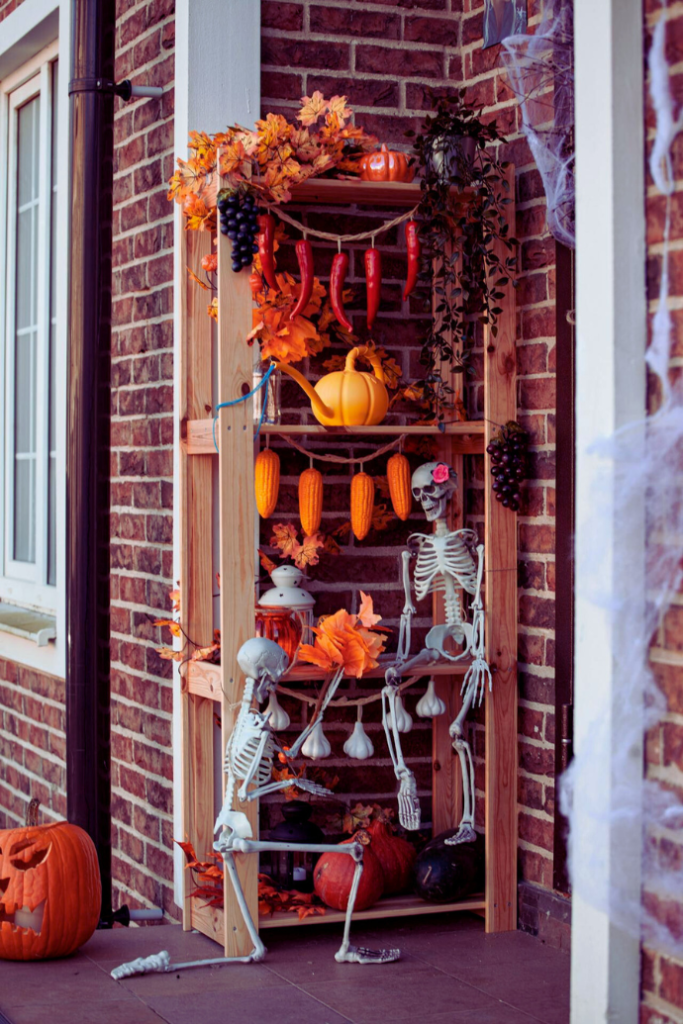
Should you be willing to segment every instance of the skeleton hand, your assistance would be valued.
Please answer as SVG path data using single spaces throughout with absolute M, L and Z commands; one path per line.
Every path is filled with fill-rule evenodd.
M 490 669 L 487 663 L 483 657 L 476 657 L 470 666 L 463 680 L 461 691 L 461 695 L 471 693 L 472 703 L 481 705 L 486 688 L 487 680 L 489 692 L 492 690 L 492 678 Z

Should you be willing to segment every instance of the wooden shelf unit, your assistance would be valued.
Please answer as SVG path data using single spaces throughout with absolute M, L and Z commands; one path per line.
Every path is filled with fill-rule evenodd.
M 212 321 L 206 314 L 206 296 L 185 274 L 184 265 L 199 274 L 202 258 L 212 250 L 209 233 L 181 231 L 184 246 L 180 356 L 181 624 L 186 634 L 202 645 L 213 637 L 212 570 L 212 478 L 217 456 L 219 495 L 222 665 L 187 663 L 182 668 L 183 828 L 201 858 L 211 850 L 214 837 L 214 711 L 219 703 L 224 750 L 244 686 L 235 657 L 240 645 L 254 634 L 253 586 L 257 574 L 254 543 L 255 503 L 253 490 L 254 426 L 251 401 L 222 409 L 215 427 L 221 453 L 214 446 L 212 413 Z M 516 516 L 494 501 L 489 486 L 485 490 L 486 602 L 486 651 L 494 676 L 493 692 L 485 697 L 485 768 L 486 894 L 453 904 L 432 905 L 412 897 L 392 898 L 354 916 L 359 920 L 465 910 L 484 913 L 487 931 L 497 932 L 516 928 L 517 776 L 517 651 Z M 486 481 L 491 463 L 484 450 L 498 424 L 516 418 L 515 290 L 507 287 L 497 337 L 485 337 L 484 382 L 484 420 L 438 426 L 387 424 L 378 427 L 330 430 L 315 423 L 264 426 L 263 433 L 288 436 L 362 434 L 384 437 L 407 433 L 439 436 L 440 457 L 454 465 L 462 484 L 463 455 L 484 453 Z M 248 272 L 232 273 L 229 240 L 218 235 L 218 401 L 225 401 L 251 390 L 253 352 L 243 341 L 251 329 L 252 301 Z M 447 731 L 460 706 L 459 687 L 466 664 L 424 669 L 437 677 L 437 690 L 448 710 L 433 722 L 433 823 L 436 833 L 457 823 L 462 809 L 459 763 Z M 416 205 L 421 191 L 418 184 L 315 180 L 296 188 L 295 203 L 362 204 L 387 208 Z M 225 911 L 207 907 L 189 896 L 193 885 L 186 871 L 183 923 L 186 930 L 195 928 L 221 944 L 227 955 L 244 955 L 250 948 L 248 936 L 230 886 L 225 887 Z M 255 921 L 258 917 L 256 857 L 238 857 L 240 877 Z M 296 665 L 286 678 L 288 684 L 321 678 L 316 667 Z M 300 924 L 293 914 L 260 920 L 262 928 Z M 234 807 L 248 815 L 254 834 L 258 835 L 258 808 L 254 802 Z M 334 923 L 344 916 L 330 911 L 303 923 Z M 514 230 L 514 205 L 506 206 L 511 234 Z M 514 171 L 509 167 L 510 194 L 514 196 Z M 442 610 L 435 600 L 435 620 Z M 370 675 L 381 678 L 382 669 Z

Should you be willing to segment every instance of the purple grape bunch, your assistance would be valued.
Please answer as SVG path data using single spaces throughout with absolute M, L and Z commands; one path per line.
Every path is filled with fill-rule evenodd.
M 237 273 L 243 268 L 252 264 L 254 254 L 258 252 L 256 240 L 259 231 L 258 216 L 266 211 L 259 207 L 253 195 L 249 192 L 233 191 L 232 193 L 220 192 L 217 203 L 221 233 L 228 236 L 232 243 L 232 270 Z
M 493 479 L 492 488 L 496 499 L 505 507 L 515 512 L 519 511 L 521 500 L 521 484 L 526 479 L 528 471 L 527 457 L 529 438 L 525 430 L 516 421 L 508 421 L 498 432 L 486 449 L 491 459 L 490 469 Z

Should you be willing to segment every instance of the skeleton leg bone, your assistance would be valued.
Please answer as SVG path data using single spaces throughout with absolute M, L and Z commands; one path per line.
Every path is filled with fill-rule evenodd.
M 460 712 L 449 728 L 449 733 L 453 741 L 453 747 L 459 757 L 461 766 L 463 794 L 463 812 L 456 835 L 444 841 L 448 845 L 455 845 L 466 842 L 473 842 L 476 838 L 476 833 L 474 829 L 475 797 L 474 771 L 470 745 L 465 738 L 466 719 L 472 705 L 475 693 L 475 687 L 471 687 L 467 693 Z
M 341 846 L 332 844 L 298 844 L 245 840 L 237 839 L 232 847 L 236 852 L 253 853 L 274 851 L 279 852 L 290 852 L 305 851 L 315 853 L 340 853 L 352 856 L 355 861 L 355 869 L 346 912 L 344 932 L 341 947 L 335 955 L 337 962 L 357 963 L 366 964 L 372 963 L 377 964 L 398 960 L 400 956 L 400 949 L 386 949 L 374 950 L 355 946 L 350 943 L 350 932 L 352 917 L 363 867 L 363 848 L 359 843 L 347 844 Z M 251 937 L 253 926 L 246 904 L 242 905 L 238 894 L 238 901 Z M 233 884 L 237 893 L 239 881 L 235 880 Z

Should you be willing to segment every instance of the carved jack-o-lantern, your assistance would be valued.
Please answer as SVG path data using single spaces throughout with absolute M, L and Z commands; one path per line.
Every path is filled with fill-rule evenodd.
M 0 831 L 0 959 L 19 960 L 35 960 L 69 955 L 90 938 L 98 923 L 101 904 L 101 885 L 96 851 L 91 839 L 81 828 L 64 822 L 36 826 L 29 826 Z

